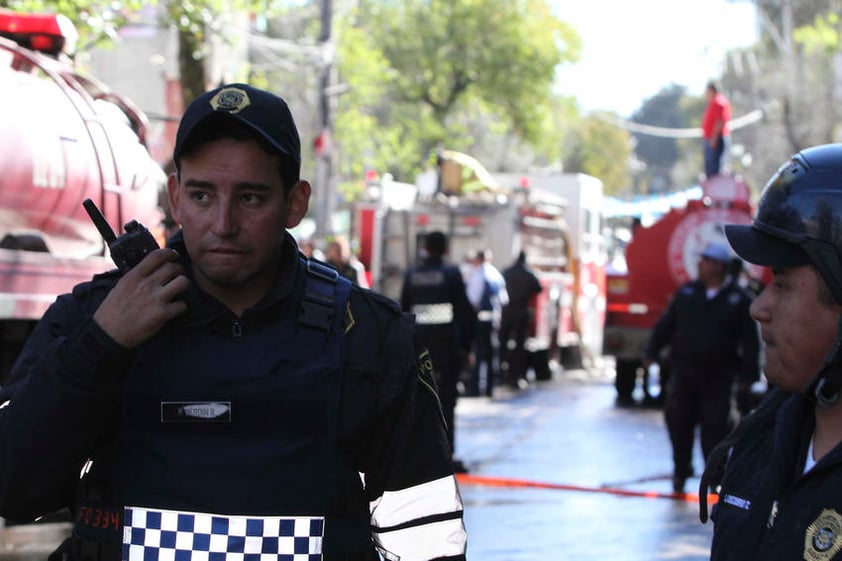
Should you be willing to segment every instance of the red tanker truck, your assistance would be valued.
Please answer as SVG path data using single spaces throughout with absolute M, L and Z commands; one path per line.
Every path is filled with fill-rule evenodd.
M 115 267 L 107 255 L 107 247 L 81 203 L 88 198 L 95 202 L 114 231 L 123 232 L 123 226 L 134 218 L 149 228 L 160 242 L 163 235 L 159 196 L 167 177 L 146 148 L 147 117 L 131 101 L 94 79 L 77 72 L 65 51 L 73 44 L 75 28 L 65 17 L 48 14 L 27 14 L 0 9 L 0 384 L 36 321 L 57 296 L 96 273 Z
M 749 224 L 752 217 L 749 186 L 738 176 L 722 175 L 703 182 L 696 197 L 686 201 L 686 205 L 670 208 L 651 225 L 645 226 L 633 221 L 630 238 L 624 252 L 625 266 L 608 268 L 607 277 L 607 296 L 603 351 L 606 356 L 613 356 L 616 362 L 615 383 L 619 402 L 631 402 L 636 388 L 641 386 L 645 397 L 656 400 L 660 396 L 649 388 L 649 377 L 643 372 L 641 358 L 652 329 L 674 293 L 680 285 L 696 277 L 698 254 L 709 241 L 726 241 L 723 226 L 730 223 Z M 742 274 L 748 278 L 762 281 L 768 278 L 768 270 L 742 263 Z M 665 360 L 662 364 L 662 379 L 667 375 L 668 364 Z

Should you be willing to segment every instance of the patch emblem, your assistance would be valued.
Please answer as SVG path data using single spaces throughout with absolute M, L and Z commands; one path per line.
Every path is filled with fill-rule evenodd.
M 230 113 L 235 114 L 250 105 L 250 100 L 246 92 L 241 89 L 232 87 L 223 89 L 213 96 L 209 103 L 214 111 L 224 111 Z
M 807 527 L 803 557 L 804 561 L 829 561 L 842 547 L 842 516 L 833 509 L 823 509 L 817 518 Z
M 433 363 L 429 351 L 425 349 L 418 357 L 419 369 L 418 379 L 434 396 L 438 405 L 441 418 L 445 425 L 447 425 L 441 403 L 438 396 Z
M 436 387 L 434 375 L 434 370 L 431 356 L 428 350 L 424 350 L 418 357 L 419 365 L 419 379 L 424 385 L 428 386 L 430 390 L 436 393 Z
M 350 302 L 346 303 L 344 321 L 345 325 L 344 330 L 344 335 L 351 331 L 355 324 L 355 319 L 351 309 Z

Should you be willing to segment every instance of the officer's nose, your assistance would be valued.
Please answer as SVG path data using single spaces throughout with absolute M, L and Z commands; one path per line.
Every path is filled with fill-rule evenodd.
M 236 204 L 225 200 L 221 200 L 216 207 L 213 219 L 212 228 L 213 233 L 222 237 L 233 235 L 237 232 L 239 227 L 238 214 Z

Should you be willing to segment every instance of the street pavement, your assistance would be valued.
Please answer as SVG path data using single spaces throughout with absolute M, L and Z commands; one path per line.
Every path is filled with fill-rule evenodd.
M 518 390 L 496 388 L 494 398 L 460 398 L 456 414 L 456 454 L 467 463 L 471 473 L 460 477 L 460 487 L 465 506 L 465 522 L 469 537 L 468 560 L 473 561 L 621 560 L 626 561 L 707 561 L 712 526 L 700 524 L 695 496 L 699 477 L 688 480 L 688 498 L 671 493 L 671 453 L 661 410 L 641 406 L 621 407 L 616 404 L 611 363 L 601 363 L 589 370 L 555 372 L 553 379 Z M 31 561 L 44 560 L 70 529 L 66 524 L 50 523 L 41 525 L 8 527 L 0 535 L 0 561 Z M 702 461 L 697 450 L 695 461 L 696 474 L 701 473 Z
M 556 373 L 552 381 L 536 383 L 521 391 L 498 390 L 493 398 L 459 398 L 456 419 L 456 454 L 469 465 L 470 473 L 460 479 L 469 539 L 468 558 L 472 561 L 543 561 L 550 559 L 648 561 L 659 560 L 702 561 L 708 559 L 712 525 L 699 522 L 697 501 L 698 476 L 687 481 L 688 496 L 676 496 L 672 490 L 671 450 L 661 410 L 644 406 L 619 407 L 615 402 L 612 366 L 607 362 L 591 370 Z M 704 466 L 699 449 L 694 459 L 697 476 Z

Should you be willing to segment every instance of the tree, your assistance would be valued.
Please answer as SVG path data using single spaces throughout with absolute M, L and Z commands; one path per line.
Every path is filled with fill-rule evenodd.
M 580 172 L 595 176 L 602 181 L 607 195 L 618 195 L 631 184 L 631 180 L 628 163 L 632 155 L 632 139 L 627 132 L 610 124 L 607 119 L 592 115 L 581 120 L 567 138 L 565 144 L 564 170 L 568 172 Z
M 839 25 L 837 19 L 838 0 L 803 0 L 782 3 L 778 0 L 758 0 L 757 4 L 762 24 L 760 41 L 750 48 L 730 53 L 721 82 L 731 101 L 736 117 L 758 109 L 763 110 L 763 120 L 733 132 L 734 146 L 738 148 L 739 158 L 734 161 L 735 168 L 748 179 L 757 194 L 774 170 L 793 153 L 810 145 L 836 141 L 838 137 L 840 93 L 834 87 L 839 75 L 837 59 L 842 51 L 838 38 Z
M 543 0 L 522 0 L 515 2 L 499 0 L 362 0 L 354 17 L 348 19 L 351 29 L 344 28 L 340 35 L 340 53 L 363 52 L 378 59 L 377 75 L 372 74 L 370 64 L 362 59 L 340 59 L 340 75 L 353 91 L 363 82 L 381 84 L 375 98 L 370 86 L 350 103 L 343 99 L 340 106 L 340 120 L 345 107 L 352 107 L 363 115 L 346 119 L 367 120 L 367 130 L 376 129 L 377 138 L 364 142 L 365 150 L 370 150 L 373 143 L 390 156 L 389 165 L 395 167 L 396 176 L 412 178 L 435 147 L 441 144 L 461 151 L 475 143 L 471 124 L 479 114 L 495 124 L 494 134 L 511 134 L 528 142 L 540 142 L 552 101 L 551 89 L 557 64 L 577 59 L 581 41 L 572 29 L 555 18 Z M 356 150 L 343 141 L 344 150 Z
M 205 91 L 209 87 L 204 60 L 209 52 L 209 38 L 215 37 L 225 40 L 231 39 L 224 30 L 229 15 L 239 13 L 253 13 L 271 14 L 272 1 L 266 0 L 171 0 L 163 2 L 166 15 L 165 21 L 170 25 L 174 25 L 178 31 L 178 40 L 179 74 L 181 82 L 182 96 L 185 106 L 193 99 Z
M 634 135 L 636 141 L 635 152 L 637 156 L 646 166 L 646 182 L 657 191 L 667 191 L 675 184 L 671 171 L 679 159 L 679 147 L 675 138 L 636 133 Z M 633 121 L 640 124 L 668 128 L 685 128 L 691 125 L 692 120 L 682 109 L 682 101 L 686 95 L 686 87 L 674 84 L 663 88 L 655 95 L 645 100 L 643 105 L 632 116 Z M 699 125 L 696 117 L 695 125 Z
M 208 85 L 204 60 L 208 54 L 211 36 L 226 41 L 227 35 L 223 31 L 229 15 L 239 13 L 253 13 L 272 14 L 272 1 L 268 0 L 131 0 L 0 0 L 0 6 L 19 11 L 44 12 L 58 13 L 67 16 L 79 30 L 80 40 L 79 50 L 85 50 L 111 42 L 120 28 L 131 20 L 143 6 L 159 4 L 163 8 L 162 24 L 175 26 L 178 31 L 179 70 L 182 88 L 182 95 L 185 105 L 195 97 L 205 91 Z
M 5 8 L 21 12 L 46 12 L 64 15 L 73 22 L 80 35 L 78 50 L 85 50 L 106 42 L 110 42 L 116 34 L 118 29 L 127 23 L 131 14 L 138 10 L 145 2 L 140 0 L 0 0 L 0 8 Z

